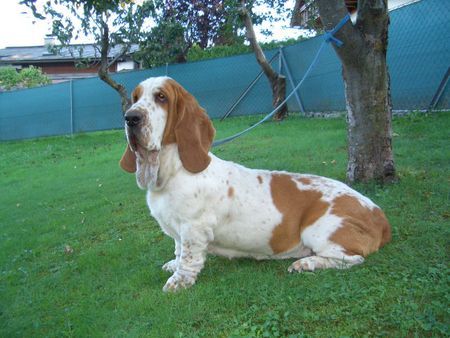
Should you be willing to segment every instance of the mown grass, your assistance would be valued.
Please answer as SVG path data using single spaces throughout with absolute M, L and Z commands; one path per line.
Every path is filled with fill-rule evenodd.
M 163 235 L 155 221 L 150 218 L 143 192 L 137 189 L 134 177 L 121 171 L 117 164 L 125 144 L 122 130 L 0 144 L 0 337 L 21 337 L 160 337 L 385 336 L 449 336 L 449 147 L 450 113 L 430 115 L 417 114 L 394 120 L 394 149 L 400 182 L 384 187 L 373 185 L 355 187 L 369 196 L 384 209 L 393 226 L 393 241 L 379 252 L 370 256 L 363 265 L 344 271 L 331 270 L 300 274 L 287 274 L 288 261 L 231 260 L 210 256 L 196 286 L 176 294 L 164 294 L 161 289 L 169 275 L 161 270 L 162 263 L 172 258 L 173 242 Z M 267 123 L 248 135 L 230 144 L 214 149 L 217 156 L 253 167 L 312 173 L 344 180 L 346 161 L 345 121 L 341 119 L 322 120 L 292 117 L 281 123 Z M 243 129 L 259 117 L 245 117 L 215 123 L 219 138 Z

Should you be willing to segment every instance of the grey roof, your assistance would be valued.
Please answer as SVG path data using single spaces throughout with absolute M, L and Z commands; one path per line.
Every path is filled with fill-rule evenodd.
M 91 58 L 98 59 L 100 56 L 99 52 L 96 50 L 92 44 L 84 44 L 80 45 L 74 45 L 67 47 L 63 47 L 57 54 L 50 53 L 46 45 L 25 47 L 7 47 L 3 49 L 0 49 L 0 63 L 40 62 L 69 61 L 81 58 Z M 117 45 L 108 52 L 108 57 L 112 58 L 120 52 L 122 47 L 121 45 Z M 138 50 L 138 45 L 132 44 L 130 54 L 131 54 Z M 80 56 L 80 50 L 82 51 Z

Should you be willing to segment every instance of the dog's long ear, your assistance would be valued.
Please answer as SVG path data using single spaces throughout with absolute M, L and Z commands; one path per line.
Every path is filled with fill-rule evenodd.
M 119 163 L 122 169 L 130 173 L 135 173 L 136 171 L 136 156 L 132 150 L 131 150 L 129 145 L 127 145 L 124 153 Z
M 211 122 L 204 109 L 201 108 L 195 98 L 181 87 L 177 99 L 177 108 L 178 118 L 176 122 L 174 130 L 180 158 L 185 169 L 192 173 L 197 173 L 203 171 L 209 164 L 211 160 L 208 154 L 210 148 L 215 134 L 215 130 Z

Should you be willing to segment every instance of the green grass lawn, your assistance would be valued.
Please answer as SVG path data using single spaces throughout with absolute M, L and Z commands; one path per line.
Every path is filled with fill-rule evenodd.
M 194 288 L 175 294 L 163 294 L 162 288 L 169 274 L 161 270 L 162 264 L 173 257 L 173 244 L 149 215 L 144 193 L 137 188 L 134 176 L 121 171 L 118 165 L 125 143 L 122 130 L 0 144 L 0 337 L 145 337 L 167 337 L 380 336 L 449 336 L 449 223 L 450 113 L 427 115 L 417 114 L 393 120 L 395 158 L 400 182 L 384 187 L 373 185 L 356 187 L 384 209 L 393 226 L 393 241 L 379 252 L 370 256 L 364 264 L 343 271 L 331 270 L 300 274 L 287 274 L 290 261 L 256 261 L 244 259 L 231 260 L 210 256 Z M 344 180 L 346 164 L 346 136 L 344 119 L 308 119 L 292 117 L 281 123 L 267 123 L 239 140 L 212 150 L 219 157 L 241 163 L 250 167 L 311 173 Z M 233 134 L 255 122 L 260 117 L 244 117 L 215 123 L 219 138 Z

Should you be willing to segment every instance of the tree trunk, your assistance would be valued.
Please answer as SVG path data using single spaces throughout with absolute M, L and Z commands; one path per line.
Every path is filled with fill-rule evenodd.
M 348 134 L 348 152 L 349 160 L 347 168 L 347 180 L 351 183 L 375 180 L 382 183 L 389 182 L 395 179 L 395 170 L 392 147 L 392 114 L 390 94 L 390 82 L 386 59 L 389 19 L 386 0 L 359 0 L 358 15 L 355 25 L 347 23 L 335 36 L 344 42 L 344 46 L 334 48 L 342 62 L 347 110 Z M 327 30 L 330 30 L 348 13 L 343 0 L 318 0 L 321 18 Z
M 277 73 L 277 77 L 272 81 L 271 80 L 272 94 L 273 100 L 272 104 L 274 108 L 279 106 L 286 98 L 286 77 Z M 278 111 L 274 116 L 274 119 L 280 121 L 284 119 L 287 116 L 288 112 L 287 104 L 284 104 Z
M 274 108 L 286 99 L 286 77 L 277 73 L 271 66 L 267 60 L 256 38 L 250 14 L 246 7 L 246 0 L 241 0 L 240 16 L 246 28 L 246 36 L 255 54 L 257 60 L 263 71 L 270 83 L 272 91 L 272 104 Z M 285 103 L 278 111 L 274 117 L 275 120 L 282 120 L 287 116 L 288 110 L 287 106 Z
M 369 53 L 363 57 L 364 66 L 360 68 L 353 65 L 348 65 L 343 68 L 346 96 L 348 128 L 348 145 L 349 161 L 347 169 L 347 179 L 351 182 L 361 181 L 366 182 L 373 179 L 384 182 L 394 179 L 395 173 L 392 146 L 391 107 L 389 95 L 389 78 L 385 60 L 376 53 Z
M 101 45 L 101 52 L 100 50 L 101 57 L 101 61 L 100 66 L 98 72 L 100 79 L 117 91 L 120 96 L 121 100 L 121 105 L 122 113 L 125 113 L 131 105 L 131 102 L 128 96 L 126 88 L 121 84 L 117 83 L 110 75 L 109 70 L 110 64 L 108 60 L 109 42 L 109 30 L 108 26 L 106 22 L 101 23 L 102 28 Z

